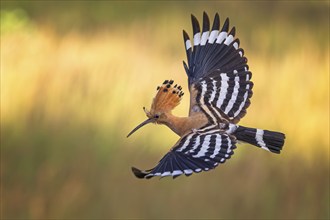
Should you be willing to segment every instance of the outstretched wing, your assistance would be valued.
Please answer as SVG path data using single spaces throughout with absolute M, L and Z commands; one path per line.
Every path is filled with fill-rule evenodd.
M 239 47 L 240 42 L 238 38 L 235 38 L 235 26 L 229 32 L 229 20 L 227 17 L 220 31 L 220 22 L 219 15 L 216 13 L 211 31 L 209 19 L 204 11 L 203 18 L 203 27 L 201 32 L 197 19 L 192 14 L 193 35 L 193 46 L 188 35 L 184 30 L 183 33 L 187 56 L 188 64 L 184 62 L 184 66 L 188 77 L 190 91 L 195 91 L 192 95 L 191 111 L 195 104 L 198 104 L 207 115 L 212 123 L 217 123 L 220 118 L 224 118 L 231 122 L 237 123 L 246 113 L 246 110 L 250 104 L 250 99 L 252 95 L 252 90 L 253 84 L 250 80 L 252 75 L 247 64 L 247 59 L 244 55 L 244 50 Z
M 159 162 L 156 167 L 149 170 L 143 171 L 133 167 L 132 170 L 136 177 L 141 178 L 151 178 L 155 176 L 165 177 L 166 176 L 171 176 L 174 178 L 183 174 L 187 176 L 191 175 L 193 172 L 198 173 L 202 171 L 207 171 L 215 168 L 219 163 L 223 163 L 233 155 L 233 151 L 236 147 L 235 145 L 236 141 L 232 137 L 220 130 L 217 125 L 211 125 L 194 131 L 182 137 L 176 144 Z

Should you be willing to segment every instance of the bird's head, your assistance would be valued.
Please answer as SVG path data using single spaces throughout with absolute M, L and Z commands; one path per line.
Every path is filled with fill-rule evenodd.
M 148 119 L 140 124 L 130 132 L 127 136 L 128 137 L 141 127 L 147 124 L 152 123 L 163 124 L 167 122 L 168 113 L 169 115 L 173 109 L 179 104 L 181 99 L 184 94 L 181 90 L 182 88 L 181 86 L 177 85 L 173 85 L 173 80 L 165 80 L 162 85 L 157 87 L 157 93 L 153 100 L 150 110 L 150 111 L 143 107 L 143 109 Z

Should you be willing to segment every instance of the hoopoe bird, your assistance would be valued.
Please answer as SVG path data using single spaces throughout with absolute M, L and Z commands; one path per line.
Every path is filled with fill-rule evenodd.
M 253 83 L 250 79 L 252 75 L 247 64 L 247 59 L 244 55 L 244 51 L 240 46 L 240 41 L 235 36 L 235 26 L 229 32 L 229 21 L 227 17 L 220 31 L 220 23 L 219 14 L 216 13 L 211 30 L 208 16 L 204 11 L 202 31 L 196 18 L 192 14 L 193 41 L 191 41 L 187 33 L 183 30 L 183 35 L 187 58 L 187 63 L 183 61 L 184 68 L 188 77 L 190 97 L 189 117 L 178 117 L 172 114 L 172 110 L 179 104 L 183 94 L 181 86 L 174 84 L 173 80 L 165 80 L 162 85 L 157 87 L 157 93 L 153 100 L 150 110 L 143 108 L 148 119 L 132 130 L 127 137 L 143 126 L 150 123 L 163 124 L 167 126 L 180 137 L 178 141 L 154 168 L 143 171 L 134 167 L 131 168 L 136 177 L 148 179 L 157 176 L 161 177 L 170 176 L 174 178 L 184 174 L 188 176 L 194 173 L 212 170 L 222 163 L 231 158 L 238 142 L 245 142 L 273 153 L 279 154 L 284 144 L 285 134 L 278 132 L 246 127 L 237 124 L 246 113 L 252 94 Z

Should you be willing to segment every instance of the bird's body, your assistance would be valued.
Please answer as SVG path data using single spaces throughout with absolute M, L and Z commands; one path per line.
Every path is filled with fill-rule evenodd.
M 172 131 L 181 137 L 188 133 L 189 132 L 194 129 L 197 129 L 204 126 L 208 123 L 207 117 L 203 113 L 199 113 L 192 115 L 188 117 L 181 117 L 175 116 L 171 113 L 167 113 L 166 115 L 167 119 L 164 123 L 164 125 L 168 126 Z
M 188 64 L 183 63 L 187 74 L 190 94 L 190 108 L 188 117 L 178 117 L 172 114 L 172 110 L 179 104 L 183 94 L 181 86 L 174 85 L 173 80 L 165 80 L 163 84 L 157 87 L 157 93 L 153 100 L 150 111 L 144 109 L 148 119 L 133 130 L 128 136 L 147 123 L 164 124 L 181 137 L 178 141 L 153 169 L 142 171 L 136 168 L 132 168 L 135 175 L 140 178 L 150 178 L 154 176 L 171 176 L 176 177 L 182 174 L 189 175 L 194 172 L 207 171 L 214 168 L 231 157 L 238 141 L 246 142 L 274 153 L 279 153 L 284 144 L 285 135 L 279 132 L 270 131 L 245 127 L 237 124 L 246 113 L 246 109 L 249 107 L 253 84 L 251 80 L 251 75 L 244 52 L 239 46 L 239 41 L 235 36 L 235 28 L 229 29 L 229 19 L 226 19 L 220 31 L 220 16 L 216 13 L 211 31 L 208 15 L 204 12 L 203 19 L 203 27 L 201 32 L 197 19 L 192 15 L 192 20 L 194 36 L 192 43 L 187 33 L 183 32 Z

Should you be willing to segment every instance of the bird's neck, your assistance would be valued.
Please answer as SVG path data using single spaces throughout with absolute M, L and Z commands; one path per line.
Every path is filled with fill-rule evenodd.
M 189 132 L 194 129 L 197 129 L 206 125 L 208 121 L 206 116 L 203 114 L 196 114 L 192 116 L 188 117 L 180 117 L 176 116 L 171 113 L 167 113 L 167 119 L 165 123 L 163 124 L 167 125 L 170 129 L 181 137 Z

